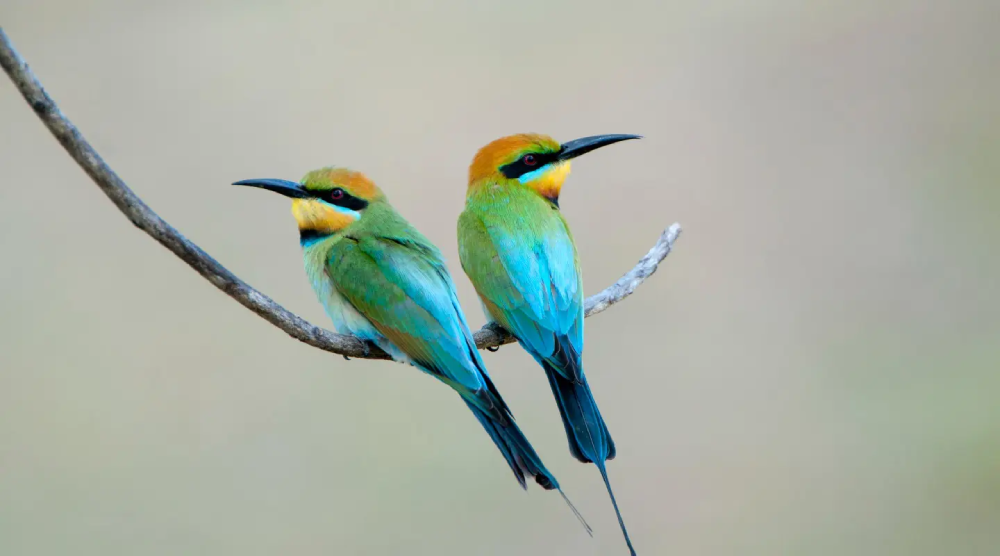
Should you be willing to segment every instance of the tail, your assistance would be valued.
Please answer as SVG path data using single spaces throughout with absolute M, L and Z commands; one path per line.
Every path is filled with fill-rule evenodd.
M 593 462 L 601 473 L 616 513 L 618 521 L 632 556 L 636 555 L 613 493 L 607 474 L 605 461 L 613 459 L 616 454 L 616 448 L 582 372 L 578 374 L 579 381 L 569 380 L 549 363 L 545 361 L 541 361 L 560 411 L 569 444 L 570 454 L 583 463 Z
M 613 505 L 620 527 L 622 531 L 628 547 L 630 551 L 631 556 L 636 556 L 636 553 L 633 547 L 628 533 L 620 512 L 610 484 L 607 474 L 605 463 L 603 461 L 595 463 L 600 471 Z
M 559 485 L 554 476 L 547 470 L 526 438 L 508 413 L 506 423 L 501 423 L 479 407 L 466 400 L 466 405 L 470 408 L 476 417 L 490 436 L 507 461 L 522 488 L 527 489 L 526 477 L 533 477 L 536 483 L 546 490 L 558 489 Z
M 506 422 L 499 421 L 477 406 L 466 400 L 466 404 L 482 425 L 504 457 L 522 488 L 527 489 L 526 477 L 533 477 L 536 483 L 546 490 L 556 489 L 584 527 L 587 533 L 592 536 L 592 530 L 584 518 L 562 491 L 556 479 L 545 467 L 531 445 L 517 425 L 509 412 L 505 411 Z

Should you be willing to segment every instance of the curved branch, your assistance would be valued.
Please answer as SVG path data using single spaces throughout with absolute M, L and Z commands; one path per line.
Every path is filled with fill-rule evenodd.
M 236 276 L 161 218 L 141 200 L 105 162 L 45 91 L 24 60 L 16 51 L 4 31 L 0 27 L 0 64 L 36 114 L 69 154 L 105 194 L 130 221 L 180 258 L 211 283 L 244 306 L 294 338 L 312 346 L 347 357 L 374 359 L 389 359 L 388 355 L 378 347 L 352 336 L 334 333 L 312 324 L 286 309 Z M 631 294 L 637 286 L 655 271 L 658 265 L 669 253 L 681 230 L 679 224 L 674 224 L 661 235 L 658 242 L 635 267 L 609 288 L 586 300 L 585 316 L 597 314 Z M 474 334 L 478 349 L 494 348 L 515 341 L 510 334 L 495 324 L 488 324 Z

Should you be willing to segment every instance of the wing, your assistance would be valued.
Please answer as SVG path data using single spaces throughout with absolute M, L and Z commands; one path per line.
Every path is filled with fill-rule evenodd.
M 384 335 L 424 370 L 446 382 L 461 393 L 476 393 L 488 386 L 485 371 L 464 317 L 458 304 L 453 283 L 436 249 L 413 241 L 395 238 L 367 237 L 359 239 L 346 237 L 330 251 L 327 270 L 338 291 Z
M 477 214 L 464 212 L 460 226 L 461 236 L 460 255 L 463 268 L 473 282 L 490 316 L 514 334 L 535 357 L 548 361 L 568 379 L 578 380 L 581 372 L 580 357 L 583 347 L 583 309 L 582 280 L 578 270 L 576 250 L 566 223 L 558 212 L 547 208 L 542 212 L 520 214 L 486 211 Z

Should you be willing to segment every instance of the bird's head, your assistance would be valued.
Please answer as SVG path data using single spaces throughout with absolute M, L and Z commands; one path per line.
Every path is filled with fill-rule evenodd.
M 312 238 L 322 238 L 336 233 L 359 221 L 370 204 L 384 200 L 384 194 L 373 182 L 362 173 L 343 168 L 328 167 L 310 172 L 298 183 L 279 179 L 253 179 L 238 181 L 233 184 L 261 188 L 276 192 L 292 199 L 292 212 L 298 224 L 303 243 Z
M 641 136 L 616 134 L 586 137 L 561 144 L 546 135 L 530 133 L 507 136 L 493 141 L 479 150 L 470 166 L 469 175 L 470 192 L 474 189 L 485 186 L 523 185 L 532 189 L 544 197 L 556 203 L 563 184 L 570 171 L 570 160 L 601 147 L 629 139 L 639 139 Z

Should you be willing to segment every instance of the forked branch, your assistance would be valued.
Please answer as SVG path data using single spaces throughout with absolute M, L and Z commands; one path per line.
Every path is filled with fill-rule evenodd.
M 294 338 L 312 346 L 334 353 L 355 358 L 388 359 L 388 355 L 377 347 L 352 336 L 334 333 L 312 324 L 286 309 L 236 276 L 161 218 L 141 200 L 105 162 L 45 91 L 24 60 L 16 51 L 4 31 L 0 27 L 0 64 L 36 114 L 69 154 L 128 219 L 180 258 L 211 283 L 244 306 Z M 655 245 L 637 265 L 613 285 L 586 300 L 585 313 L 588 317 L 599 313 L 628 296 L 647 278 L 655 272 L 659 264 L 670 252 L 681 231 L 680 225 L 675 223 L 663 232 Z M 487 325 L 474 334 L 478 349 L 494 348 L 514 341 L 510 334 L 496 325 Z

